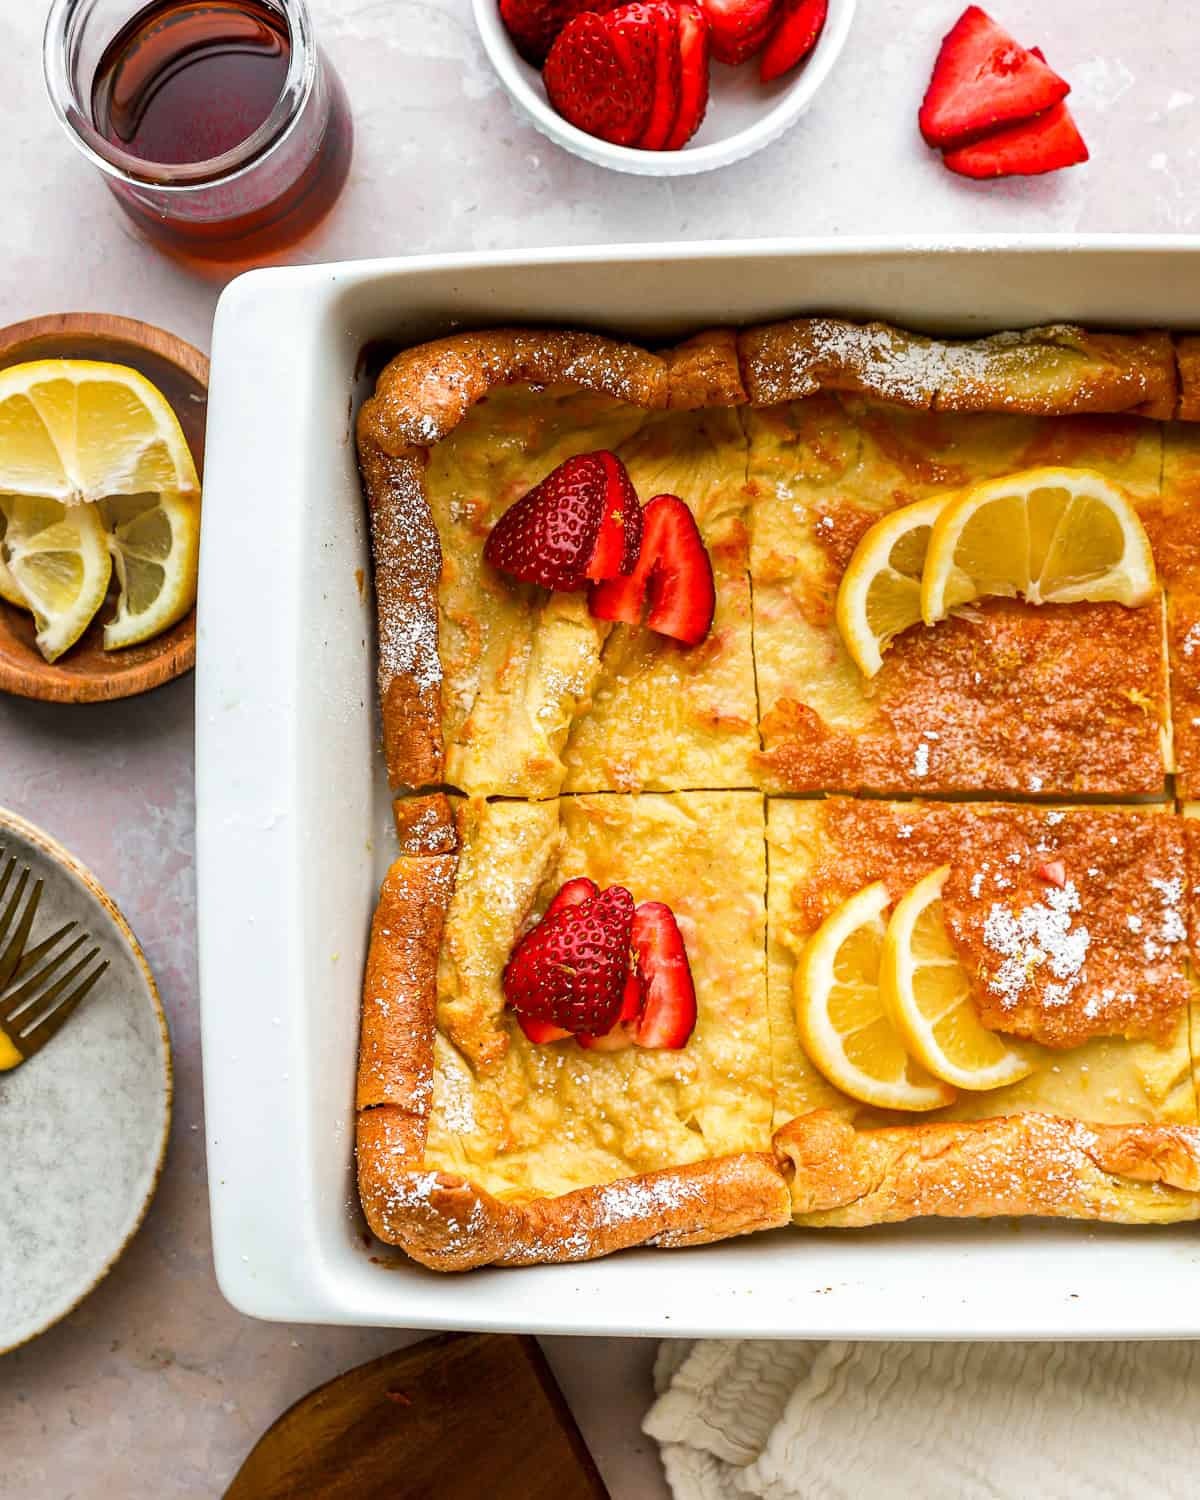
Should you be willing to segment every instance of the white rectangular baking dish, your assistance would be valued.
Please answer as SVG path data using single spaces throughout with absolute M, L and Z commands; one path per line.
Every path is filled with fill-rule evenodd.
M 1159 1231 L 1029 1223 L 920 1224 L 853 1233 L 792 1231 L 683 1252 L 638 1251 L 587 1264 L 441 1277 L 414 1266 L 381 1267 L 365 1238 L 352 1178 L 353 1090 L 361 970 L 374 894 L 393 837 L 377 745 L 367 544 L 352 439 L 353 397 L 362 348 L 379 339 L 408 344 L 459 328 L 508 322 L 568 323 L 654 340 L 715 323 L 754 321 L 796 312 L 834 311 L 936 331 L 972 333 L 1071 318 L 1091 325 L 1200 327 L 1200 241 L 1123 238 L 955 243 L 774 242 L 647 246 L 368 262 L 253 272 L 232 284 L 219 304 L 214 337 L 200 605 L 197 768 L 201 983 L 209 1171 L 217 1278 L 241 1310 L 264 1318 L 416 1327 L 688 1336 L 943 1337 L 1200 1337 L 1200 1235 L 1193 1226 Z

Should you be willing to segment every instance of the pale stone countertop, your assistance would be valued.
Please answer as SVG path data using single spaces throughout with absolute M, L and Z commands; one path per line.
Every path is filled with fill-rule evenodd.
M 721 174 L 660 181 L 614 176 L 559 152 L 513 114 L 478 45 L 466 0 L 312 0 L 319 30 L 353 97 L 359 140 L 350 187 L 334 217 L 302 252 L 309 260 L 468 249 L 750 235 L 1090 231 L 1188 232 L 1199 220 L 1194 26 L 1189 8 L 1169 0 L 1047 7 L 1038 0 L 995 0 L 996 14 L 1026 43 L 1038 42 L 1074 85 L 1072 104 L 1093 153 L 1089 166 L 1046 179 L 987 187 L 953 180 L 920 145 L 913 121 L 937 40 L 961 9 L 961 1 L 862 0 L 848 50 L 805 121 L 770 150 Z M 291 1402 L 332 1374 L 401 1343 L 391 1331 L 275 1327 L 243 1319 L 224 1303 L 212 1281 L 204 1165 L 194 930 L 191 683 L 185 681 L 133 704 L 61 710 L 0 698 L 0 801 L 55 833 L 100 875 L 142 939 L 161 983 L 174 1037 L 179 1096 L 166 1175 L 145 1229 L 105 1284 L 62 1326 L 0 1362 L 0 1491 L 7 1500 L 87 1500 L 106 1493 L 127 1500 L 180 1500 L 219 1494 L 258 1434 Z M 206 346 L 217 286 L 192 277 L 138 242 L 94 176 L 59 135 L 42 92 L 39 51 L 42 5 L 6 3 L 0 15 L 0 90 L 3 94 L 0 321 L 77 308 L 141 316 Z M 547 1350 L 615 1497 L 665 1495 L 652 1445 L 637 1432 L 649 1395 L 650 1346 L 633 1341 L 547 1340 Z

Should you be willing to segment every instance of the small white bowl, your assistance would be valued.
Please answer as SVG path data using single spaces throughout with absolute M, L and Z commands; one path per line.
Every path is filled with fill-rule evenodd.
M 476 23 L 489 57 L 505 87 L 540 132 L 555 143 L 595 164 L 637 175 L 669 176 L 690 174 L 726 166 L 752 154 L 780 137 L 805 111 L 831 71 L 846 41 L 857 0 L 831 0 L 825 25 L 814 51 L 796 70 L 769 84 L 759 83 L 757 56 L 737 69 L 713 62 L 711 72 L 711 97 L 703 125 L 686 147 L 677 151 L 650 151 L 612 145 L 569 124 L 549 103 L 539 71 L 519 56 L 501 21 L 498 0 L 472 0 Z

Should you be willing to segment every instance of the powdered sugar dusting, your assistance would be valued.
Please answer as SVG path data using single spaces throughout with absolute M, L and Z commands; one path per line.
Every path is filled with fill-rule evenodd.
M 1182 878 L 1175 876 L 1166 879 L 1151 877 L 1148 882 L 1150 889 L 1158 897 L 1157 932 L 1145 936 L 1143 943 L 1143 953 L 1148 963 L 1168 957 L 1176 946 L 1186 941 L 1187 931 L 1183 913 L 1184 888 Z
M 442 669 L 439 655 L 436 589 L 442 562 L 440 542 L 421 482 L 421 471 L 418 460 L 408 460 L 396 466 L 387 499 L 376 502 L 371 523 L 376 567 L 381 691 L 385 694 L 396 677 L 409 676 L 419 691 L 433 690 L 442 682 Z
M 446 1130 L 456 1135 L 470 1134 L 476 1131 L 477 1123 L 474 1110 L 473 1083 L 469 1072 L 458 1060 L 441 1056 L 435 1078 L 434 1091 L 434 1114 Z
M 605 1226 L 615 1226 L 657 1217 L 687 1205 L 702 1202 L 705 1194 L 698 1184 L 678 1175 L 664 1174 L 657 1177 L 621 1179 L 598 1190 L 598 1222 Z
M 440 798 L 427 798 L 421 808 L 407 817 L 404 822 L 404 852 L 412 854 L 444 852 L 451 837 L 447 824 L 445 810 Z
M 1049 891 L 1044 900 L 1030 904 L 1016 912 L 999 903 L 993 903 L 984 924 L 984 943 L 1003 960 L 987 980 L 989 988 L 1006 1008 L 1016 1007 L 1044 966 L 1055 980 L 1044 987 L 1046 1004 L 1063 1005 L 1086 975 L 1084 967 L 1091 938 L 1087 927 L 1073 927 L 1073 914 L 1079 912 L 1080 902 L 1076 884 L 1069 880 L 1063 888 Z
M 984 396 L 990 409 L 1022 408 L 1026 376 L 1045 375 L 1047 363 L 1079 339 L 1079 331 L 1067 325 L 1055 325 L 1019 333 L 1001 333 L 982 340 L 957 342 L 931 340 L 878 323 L 860 325 L 834 319 L 816 318 L 789 325 L 792 331 L 757 351 L 755 400 L 766 405 L 811 395 L 822 389 L 857 389 L 904 406 L 928 409 L 944 394 L 950 403 L 979 404 Z

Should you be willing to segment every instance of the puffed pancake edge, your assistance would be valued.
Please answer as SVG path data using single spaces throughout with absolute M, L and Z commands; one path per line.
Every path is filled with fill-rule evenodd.
M 1068 324 L 973 340 L 938 340 L 885 325 L 821 317 L 797 318 L 745 330 L 710 329 L 661 354 L 603 336 L 562 330 L 500 329 L 456 335 L 405 350 L 388 364 L 360 412 L 357 427 L 359 466 L 370 510 L 379 632 L 379 683 L 386 764 L 393 789 L 437 785 L 444 775 L 437 595 L 443 554 L 423 482 L 430 449 L 452 432 L 475 403 L 498 386 L 516 383 L 576 385 L 648 410 L 775 404 L 829 390 L 854 392 L 920 409 L 943 411 L 1002 411 L 1041 415 L 1127 412 L 1158 419 L 1200 417 L 1200 362 L 1193 338 L 1174 341 L 1168 332 L 1094 333 Z

